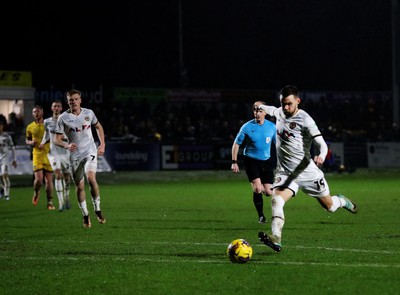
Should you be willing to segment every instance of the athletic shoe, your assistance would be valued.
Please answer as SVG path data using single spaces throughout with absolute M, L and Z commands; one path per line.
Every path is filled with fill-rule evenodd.
M 338 194 L 337 197 L 343 199 L 345 202 L 346 203 L 344 209 L 345 209 L 354 214 L 358 212 L 358 206 L 357 208 L 356 204 L 346 197 L 342 195 Z
M 38 203 L 39 199 L 39 195 L 35 196 L 35 194 L 32 199 L 32 203 L 35 207 Z
M 87 216 L 83 216 L 83 227 L 88 228 L 92 227 L 91 226 L 90 218 L 88 214 Z
M 65 204 L 65 209 L 69 210 L 71 208 L 71 204 L 69 200 L 67 200 Z
M 98 221 L 100 224 L 104 224 L 106 222 L 106 218 L 103 216 L 101 211 L 95 211 L 96 216 Z
M 265 216 L 263 215 L 259 217 L 259 224 L 263 224 L 267 223 L 267 220 Z
M 6 196 L 4 197 L 6 201 L 10 200 L 10 197 L 8 196 Z
M 50 210 L 55 210 L 55 208 L 53 204 L 51 203 L 47 203 L 47 209 Z
M 61 207 L 60 205 L 58 211 L 61 212 L 65 211 L 64 210 L 64 206 L 62 205 Z
M 279 240 L 276 236 L 272 235 L 269 235 L 263 232 L 259 232 L 258 235 L 260 241 L 271 248 L 276 252 L 280 252 L 282 249 L 282 247 Z

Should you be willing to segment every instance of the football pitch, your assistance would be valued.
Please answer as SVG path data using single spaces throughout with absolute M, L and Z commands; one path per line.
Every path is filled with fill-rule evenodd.
M 260 225 L 252 200 L 250 187 L 243 171 L 237 176 L 228 171 L 214 171 L 132 172 L 99 174 L 102 210 L 108 221 L 101 226 L 95 218 L 90 199 L 88 203 L 93 228 L 85 229 L 82 225 L 82 217 L 72 192 L 72 209 L 62 212 L 46 210 L 44 189 L 37 207 L 32 206 L 31 177 L 12 177 L 11 201 L 0 200 L 0 294 L 261 294 L 400 294 L 400 171 L 387 170 L 375 171 L 362 170 L 351 174 L 326 174 L 332 193 L 343 193 L 357 203 L 360 212 L 354 215 L 341 208 L 335 214 L 324 211 L 317 201 L 301 192 L 284 206 L 286 221 L 283 234 L 283 251 L 277 254 L 259 242 L 257 235 L 259 231 L 270 231 L 270 199 L 264 198 L 265 213 L 269 220 L 268 224 Z M 231 241 L 238 238 L 246 239 L 254 249 L 253 259 L 243 265 L 230 262 L 226 255 L 226 248 Z

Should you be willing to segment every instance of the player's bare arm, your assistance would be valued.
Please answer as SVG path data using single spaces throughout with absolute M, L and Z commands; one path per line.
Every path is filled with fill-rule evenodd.
M 105 141 L 104 130 L 100 122 L 96 122 L 98 123 L 94 126 L 96 129 L 96 130 L 100 143 L 98 147 L 98 156 L 103 156 L 105 152 Z
M 12 153 L 12 157 L 13 161 L 12 160 L 12 165 L 15 169 L 17 167 L 16 156 L 16 150 L 14 145 L 11 149 Z
M 239 173 L 240 171 L 239 167 L 237 163 L 237 158 L 240 146 L 236 143 L 234 143 L 232 147 L 232 152 L 231 150 L 232 155 L 232 159 L 231 170 L 235 173 Z
M 31 146 L 35 147 L 37 143 L 36 142 L 34 139 L 30 138 L 26 138 L 26 143 L 27 145 L 31 145 Z
M 69 151 L 73 152 L 77 150 L 77 145 L 74 143 L 68 143 L 64 141 L 63 142 L 64 136 L 63 134 L 56 134 L 53 138 L 53 143 L 56 145 L 69 150 Z

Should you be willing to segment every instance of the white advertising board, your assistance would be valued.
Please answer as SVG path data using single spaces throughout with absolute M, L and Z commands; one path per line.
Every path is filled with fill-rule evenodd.
M 377 142 L 375 143 L 368 143 L 368 168 L 400 168 L 400 143 L 390 142 Z
M 29 147 L 25 146 L 16 146 L 16 155 L 17 167 L 15 168 L 10 165 L 10 175 L 16 175 L 33 174 L 32 166 L 31 153 Z M 105 158 L 106 157 L 99 157 L 98 166 L 97 172 L 110 172 L 111 168 L 108 162 Z M 12 160 L 12 156 L 10 151 L 10 164 Z

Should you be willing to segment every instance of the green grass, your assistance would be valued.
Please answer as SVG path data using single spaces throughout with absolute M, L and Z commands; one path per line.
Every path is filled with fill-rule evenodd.
M 234 175 L 227 171 L 208 171 L 140 172 L 109 174 L 99 174 L 103 210 L 108 222 L 100 226 L 92 215 L 92 229 L 83 229 L 81 213 L 74 201 L 71 210 L 65 212 L 49 211 L 45 208 L 44 191 L 37 207 L 31 205 L 31 177 L 12 177 L 11 201 L 0 200 L 0 294 L 258 294 L 398 294 L 400 287 L 400 220 L 399 216 L 400 188 L 400 171 L 359 171 L 350 175 L 327 175 L 332 193 L 342 192 L 358 203 L 360 210 L 356 216 L 342 209 L 333 214 L 324 211 L 314 199 L 301 193 L 285 205 L 286 221 L 283 238 L 283 252 L 277 253 L 258 242 L 257 231 L 268 230 L 270 225 L 259 225 L 251 197 L 250 187 L 244 174 Z M 226 246 L 235 238 L 245 238 L 254 248 L 253 260 L 245 264 L 232 264 L 226 256 Z M 265 200 L 265 214 L 270 215 L 270 200 Z

